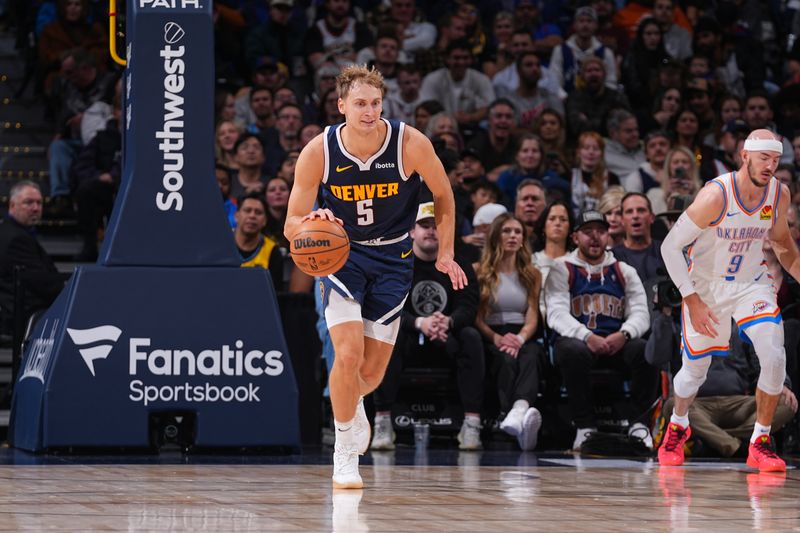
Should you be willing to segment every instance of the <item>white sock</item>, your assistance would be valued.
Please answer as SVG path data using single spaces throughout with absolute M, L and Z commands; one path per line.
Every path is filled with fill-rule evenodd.
M 354 432 L 350 431 L 354 423 L 354 419 L 346 422 L 341 422 L 334 420 L 334 424 L 336 429 L 336 440 L 342 439 L 342 441 L 347 441 L 349 442 L 352 438 L 353 433 Z
M 514 403 L 512 407 L 512 410 L 518 410 L 527 411 L 527 410 L 530 406 L 529 402 L 523 399 L 519 399 L 514 402 Z
M 679 425 L 685 428 L 689 426 L 689 422 L 688 413 L 686 415 L 682 416 L 677 415 L 674 408 L 670 419 L 670 423 L 674 423 Z
M 754 426 L 754 430 L 752 435 L 750 439 L 750 443 L 755 443 L 758 437 L 765 435 L 770 435 L 771 426 L 764 426 L 756 422 Z
M 475 426 L 479 426 L 480 424 L 480 417 L 475 415 L 465 415 L 464 420 L 465 422 L 469 422 L 469 424 Z

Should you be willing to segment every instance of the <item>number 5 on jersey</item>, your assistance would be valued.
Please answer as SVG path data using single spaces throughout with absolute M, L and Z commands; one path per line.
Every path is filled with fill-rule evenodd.
M 357 202 L 357 212 L 358 216 L 357 223 L 362 226 L 371 225 L 374 221 L 374 215 L 372 207 L 373 199 L 365 199 Z

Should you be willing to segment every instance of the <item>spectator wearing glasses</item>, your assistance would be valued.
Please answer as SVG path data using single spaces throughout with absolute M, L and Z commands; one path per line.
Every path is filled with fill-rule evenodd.
M 261 140 L 257 135 L 250 133 L 244 133 L 238 139 L 234 147 L 235 159 L 237 166 L 237 170 L 232 180 L 230 193 L 231 197 L 236 198 L 249 192 L 263 192 L 267 178 L 263 173 L 263 166 L 265 158 L 263 145 Z

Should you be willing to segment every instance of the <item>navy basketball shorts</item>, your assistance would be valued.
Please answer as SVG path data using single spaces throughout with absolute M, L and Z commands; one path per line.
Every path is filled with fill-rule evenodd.
M 413 280 L 413 264 L 412 239 L 407 237 L 397 242 L 386 244 L 368 245 L 352 242 L 348 260 L 339 271 L 320 280 L 319 287 L 328 328 L 347 322 L 356 321 L 363 323 L 364 336 L 393 345 L 399 330 L 401 313 Z

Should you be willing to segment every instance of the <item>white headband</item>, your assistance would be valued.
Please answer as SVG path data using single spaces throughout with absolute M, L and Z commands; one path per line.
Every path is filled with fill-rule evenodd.
M 780 141 L 772 139 L 747 139 L 744 144 L 744 150 L 751 151 L 768 151 L 777 152 L 782 155 L 783 151 L 783 146 Z

